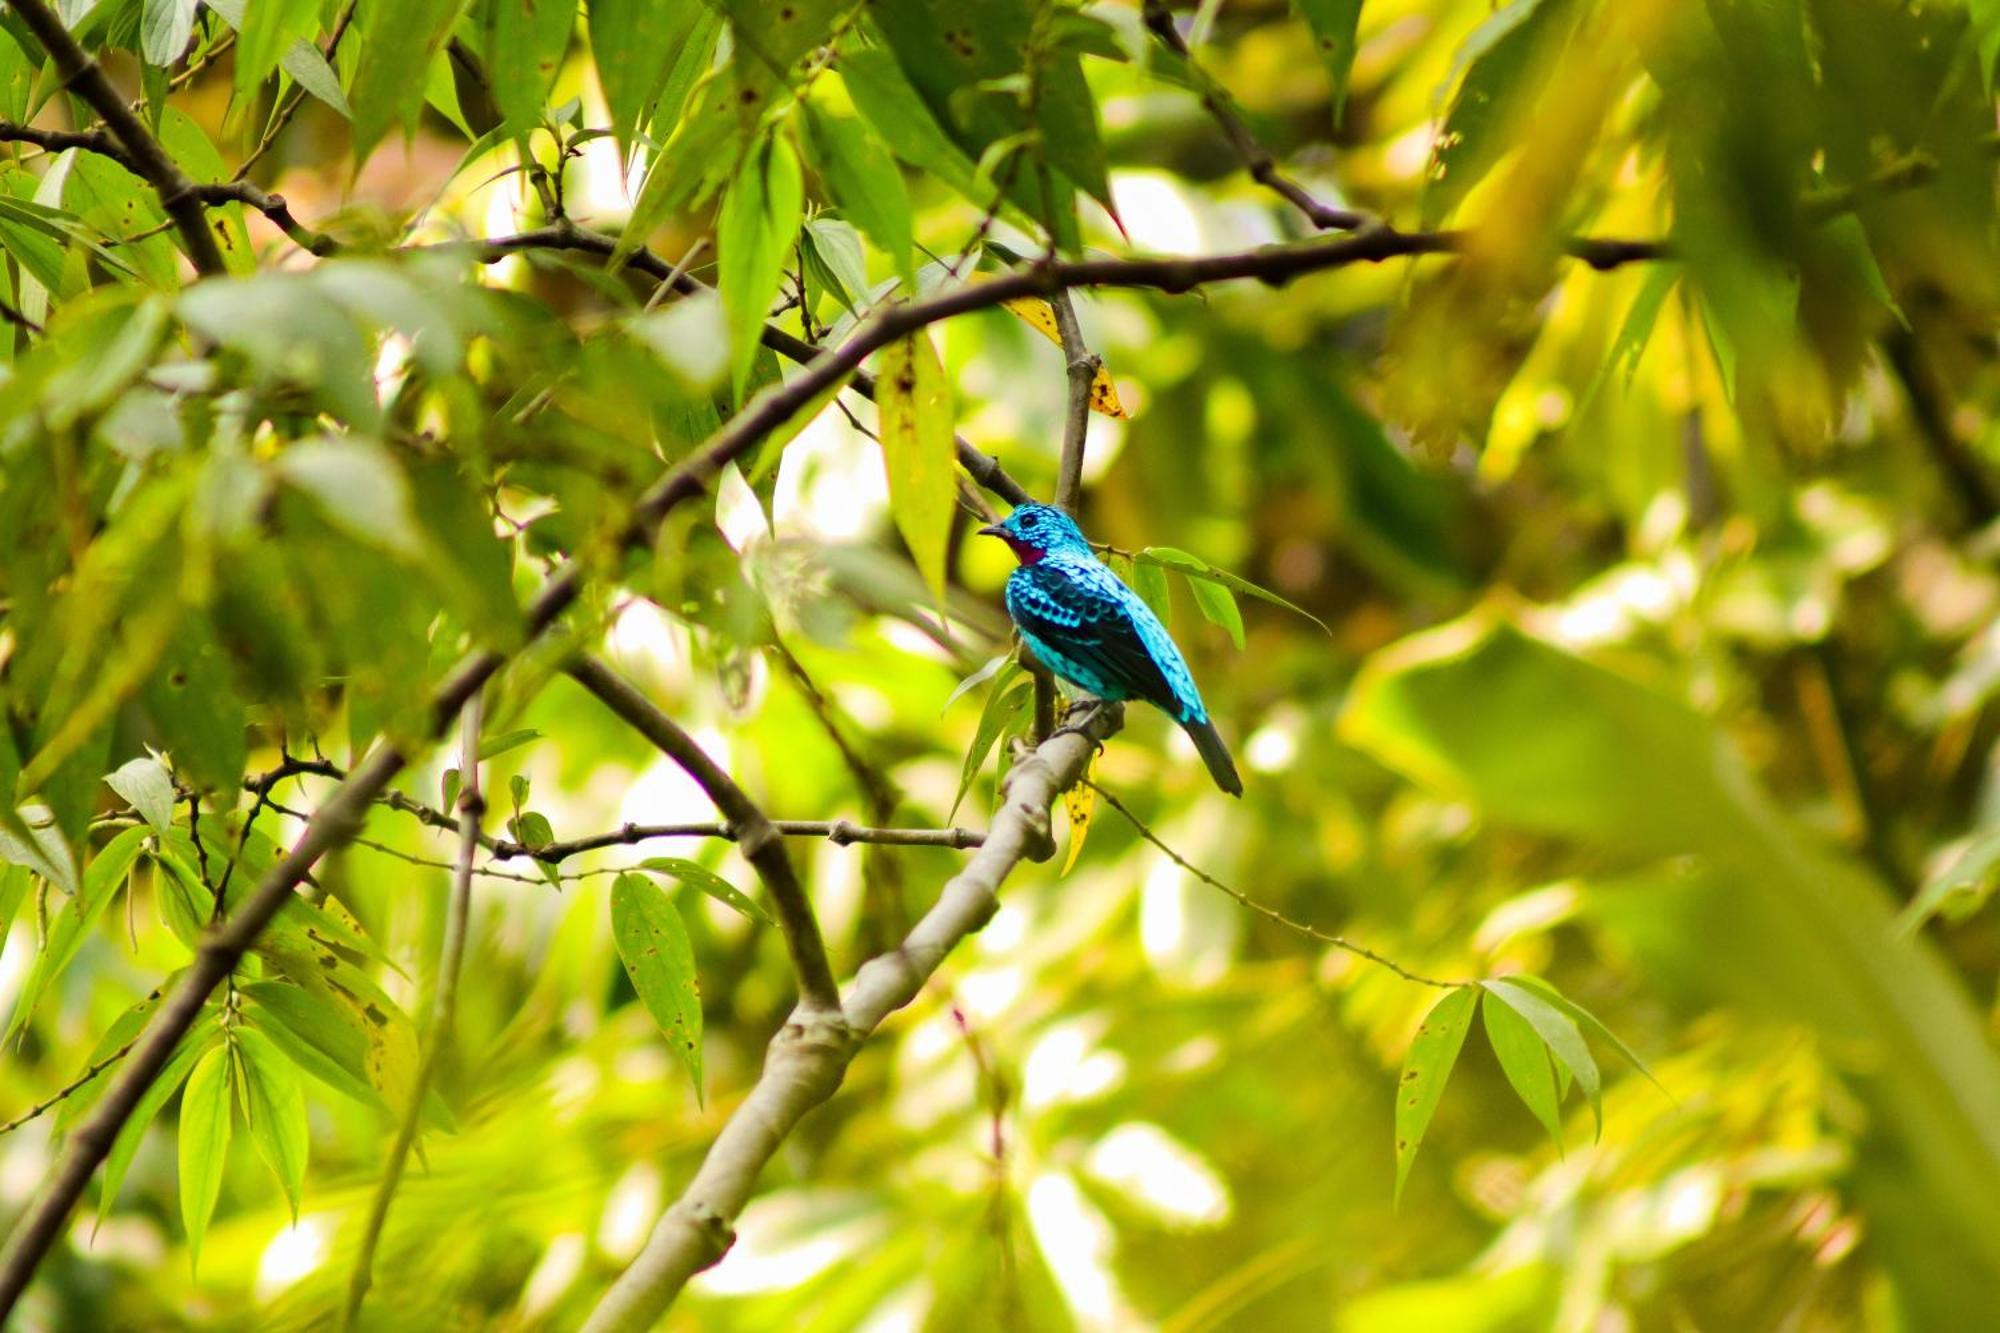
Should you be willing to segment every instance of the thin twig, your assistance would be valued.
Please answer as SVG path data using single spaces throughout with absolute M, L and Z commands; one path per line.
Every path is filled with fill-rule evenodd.
M 457 992 L 465 950 L 471 886 L 484 807 L 479 778 L 480 739 L 483 722 L 482 694 L 475 692 L 464 706 L 460 769 L 463 783 L 459 797 L 459 848 L 449 897 L 438 970 L 421 1061 L 412 1084 L 409 1101 L 381 1177 L 355 1257 L 340 1323 L 342 1329 L 350 1328 L 371 1284 L 373 1261 L 391 1205 L 422 1118 L 424 1103 L 436 1071 L 453 1037 Z
M 1349 939 L 1297 921 L 1270 907 L 1255 900 L 1193 865 L 1168 845 L 1117 797 L 1085 775 L 1079 779 L 1081 784 L 1089 787 L 1125 818 L 1141 836 L 1183 870 L 1252 911 L 1294 932 L 1379 965 L 1407 981 L 1441 989 L 1456 989 L 1470 983 L 1436 979 L 1410 970 L 1391 959 Z
M 232 175 L 232 180 L 244 181 L 258 162 L 269 152 L 284 129 L 294 117 L 308 94 L 302 86 L 295 86 L 284 105 L 275 112 L 257 143 Z M 354 16 L 358 0 L 347 0 L 320 50 L 330 65 Z
M 1185 63 L 1203 105 L 1253 179 L 1283 198 L 1320 230 L 1350 231 L 1372 224 L 1368 214 L 1325 204 L 1279 169 L 1274 158 L 1254 136 L 1222 86 L 1195 59 L 1163 0 L 1145 0 L 1142 9 L 1144 23 L 1162 44 Z
M 774 906 L 799 984 L 801 1012 L 814 1015 L 839 1014 L 840 996 L 811 903 L 792 866 L 781 837 L 749 796 L 684 730 L 638 690 L 599 659 L 585 655 L 571 662 L 568 674 L 692 776 L 735 828 L 740 830 L 739 844 L 744 856 L 756 870 Z
M 128 1054 L 139 1039 L 136 1034 L 131 1040 L 91 1065 L 73 1081 L 13 1119 L 0 1126 L 0 1135 L 5 1135 L 38 1117 L 76 1093 L 93 1081 L 97 1076 Z

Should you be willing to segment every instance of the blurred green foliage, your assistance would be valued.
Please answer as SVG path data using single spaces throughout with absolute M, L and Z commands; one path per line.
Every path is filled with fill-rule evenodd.
M 1084 470 L 1083 526 L 1171 624 L 1247 776 L 1241 803 L 1219 796 L 1176 729 L 1137 709 L 1092 772 L 1186 862 L 1317 936 L 1244 908 L 1102 807 L 1072 868 L 1033 865 L 773 1162 L 724 1262 L 691 1284 L 666 1326 L 693 1329 L 1929 1330 L 1980 1327 L 2000 1285 L 2000 1064 L 1996 1064 L 2000 458 L 1993 86 L 2000 8 L 1973 0 L 1248 0 L 1234 5 L 820 0 L 68 0 L 53 7 L 205 199 L 223 271 L 199 276 L 159 192 L 10 5 L 0 24 L 0 1003 L 7 1006 L 0 1212 L 16 1216 L 220 911 L 241 902 L 341 772 L 384 743 L 418 759 L 207 1005 L 126 1128 L 19 1316 L 29 1328 L 326 1328 L 336 1319 L 397 1118 L 412 1101 L 443 938 L 459 760 L 431 745 L 430 692 L 469 648 L 507 654 L 485 720 L 487 831 L 526 848 L 717 816 L 694 783 L 559 672 L 566 653 L 601 647 L 780 820 L 982 828 L 1033 704 L 995 603 L 1010 560 L 955 500 L 954 430 L 1040 498 L 1055 492 L 1067 370 L 1034 301 L 951 317 L 876 358 L 874 394 L 823 398 L 726 469 L 642 557 L 626 550 L 636 496 L 794 368 L 779 353 L 843 339 L 875 309 L 1057 256 L 1186 256 L 1318 244 L 1309 205 L 1439 231 L 1433 254 L 1194 291 L 1078 291 L 1078 317 L 1106 372 Z M 755 875 L 726 839 L 703 837 L 481 861 L 458 1008 L 358 1327 L 578 1327 L 740 1103 L 796 987 Z M 792 839 L 841 976 L 902 938 L 965 852 Z M 550 637 L 527 642 L 520 607 L 563 560 L 587 591 Z

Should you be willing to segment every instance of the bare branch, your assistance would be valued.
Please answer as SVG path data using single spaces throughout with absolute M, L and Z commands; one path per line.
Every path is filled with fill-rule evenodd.
M 1000 884 L 1022 860 L 1046 860 L 1056 849 L 1050 830 L 1050 807 L 1059 793 L 1077 782 L 1097 746 L 1119 728 L 1123 711 L 1116 704 L 1092 707 L 1074 725 L 1051 736 L 1010 770 L 988 842 L 942 889 L 937 901 L 896 950 L 872 959 L 859 970 L 840 1013 L 829 1015 L 797 1010 L 771 1041 L 761 1076 L 729 1119 L 688 1187 L 657 1224 L 641 1254 L 604 1296 L 586 1325 L 587 1333 L 635 1333 L 651 1327 L 693 1274 L 717 1262 L 733 1240 L 733 1223 L 752 1193 L 759 1174 L 803 1116 L 834 1093 L 863 1041 L 889 1014 L 909 1003 L 952 950 L 992 917 Z
M 125 1056 L 137 1041 L 136 1037 L 92 1064 L 73 1080 L 42 1101 L 32 1106 L 5 1124 L 0 1124 L 0 1135 L 4 1135 L 35 1119 L 87 1086 L 100 1074 Z
M 99 65 L 84 51 L 45 0 L 6 0 L 49 54 L 66 83 L 97 112 L 122 146 L 129 167 L 151 185 L 183 236 L 190 259 L 202 274 L 219 274 L 226 268 L 195 183 L 185 174 L 114 87 Z
M 1074 515 L 1079 501 L 1091 409 L 1091 394 L 1102 363 L 1085 342 L 1069 293 L 1061 291 L 1050 296 L 1050 304 L 1056 320 L 1062 351 L 1066 363 L 1068 392 L 1054 502 L 1056 506 Z
M 711 759 L 685 731 L 624 678 L 599 659 L 585 655 L 571 663 L 567 672 L 630 726 L 641 733 L 691 775 L 740 833 L 739 842 L 746 859 L 754 866 L 773 902 L 800 986 L 800 1012 L 811 1015 L 839 1014 L 841 1000 L 810 901 L 792 866 L 782 840 L 763 813 L 735 781 Z
M 1253 135 L 1226 91 L 1195 59 L 1164 0 L 1144 0 L 1143 21 L 1161 43 L 1183 61 L 1199 90 L 1200 100 L 1254 180 L 1279 195 L 1321 230 L 1351 231 L 1370 224 L 1369 214 L 1327 205 L 1279 169 L 1274 158 Z
M 438 1066 L 452 1040 L 458 988 L 466 942 L 471 884 L 485 806 L 479 782 L 480 737 L 483 725 L 482 695 L 477 691 L 466 702 L 463 713 L 460 769 L 463 784 L 459 797 L 459 846 L 452 880 L 438 968 L 422 1057 L 412 1084 L 409 1101 L 381 1176 L 355 1257 L 340 1321 L 340 1328 L 350 1328 L 371 1284 L 373 1261 L 389 1211 L 422 1118 L 423 1108 Z

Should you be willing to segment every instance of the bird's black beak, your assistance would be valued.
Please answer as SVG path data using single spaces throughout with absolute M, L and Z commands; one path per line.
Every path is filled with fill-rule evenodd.
M 1004 538 L 1005 534 L 1004 528 L 998 524 L 992 524 L 977 529 L 977 534 Z

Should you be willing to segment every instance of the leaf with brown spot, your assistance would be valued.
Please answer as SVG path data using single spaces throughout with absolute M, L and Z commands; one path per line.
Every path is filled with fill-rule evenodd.
M 693 951 L 681 919 L 664 891 L 647 876 L 626 872 L 615 879 L 611 895 L 612 922 L 615 946 L 637 993 L 691 1077 L 698 1101 L 702 1100 L 702 1016 Z
M 1395 1197 L 1398 1205 L 1409 1170 L 1452 1071 L 1472 1019 L 1479 993 L 1474 987 L 1462 986 L 1454 988 L 1427 1013 L 1406 1057 L 1397 1086 L 1395 1114 L 1396 1180 Z

